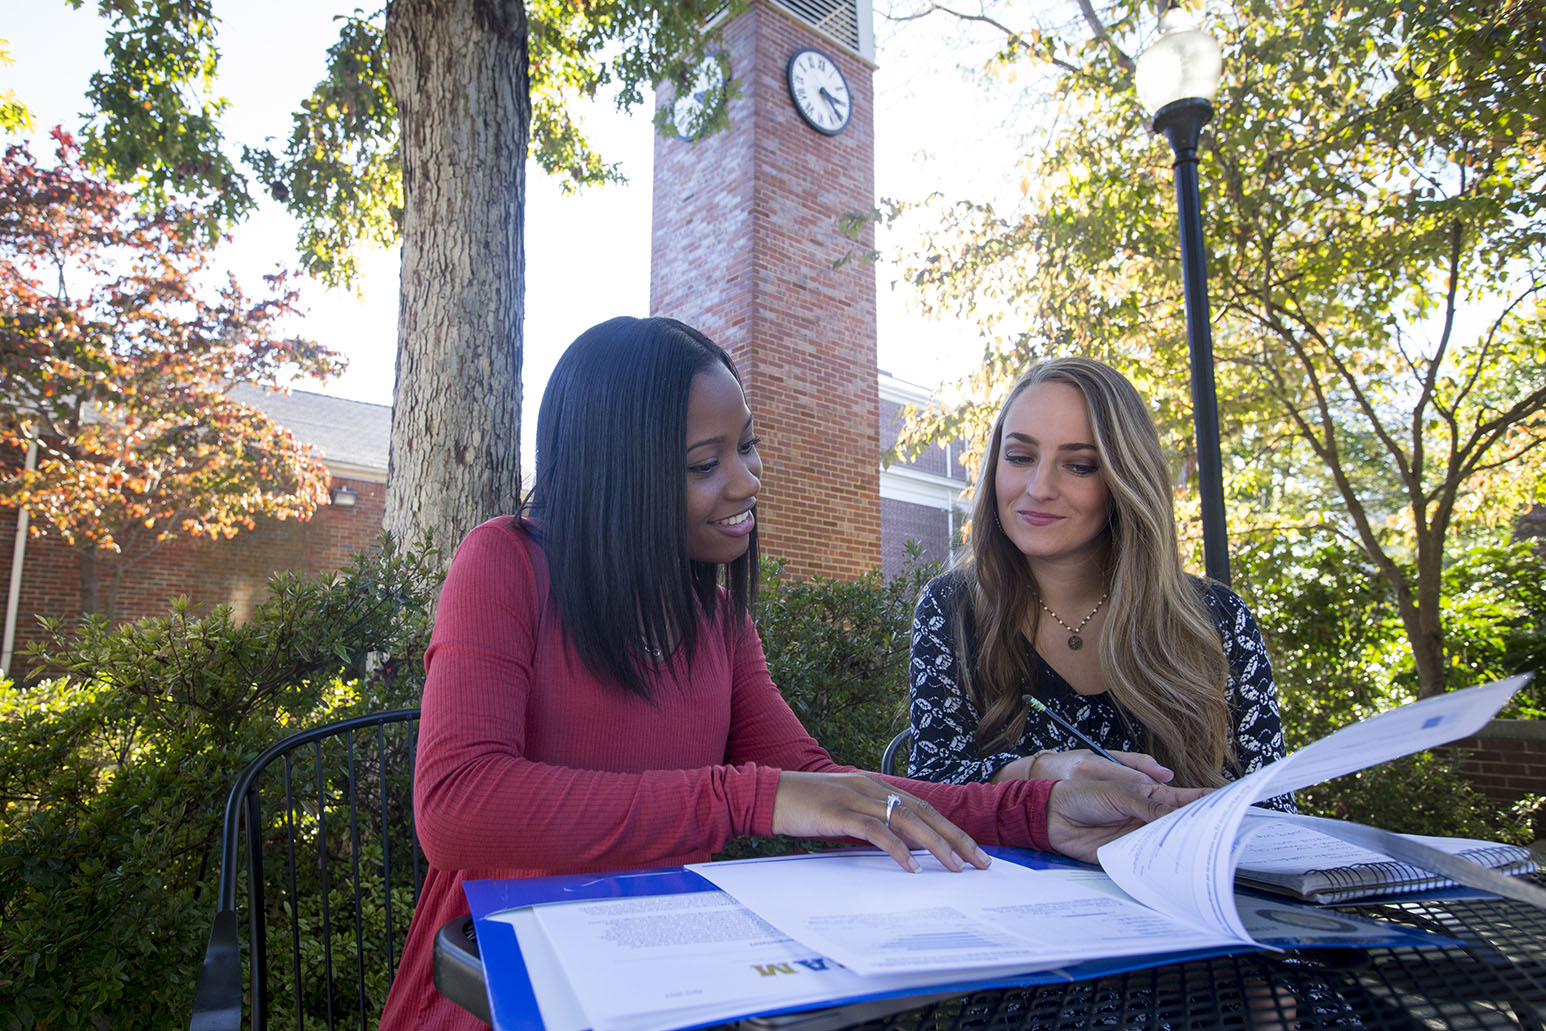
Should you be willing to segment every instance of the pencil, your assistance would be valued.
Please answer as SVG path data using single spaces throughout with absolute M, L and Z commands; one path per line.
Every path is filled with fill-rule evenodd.
M 1021 699 L 1031 707 L 1049 718 L 1091 750 L 1105 758 L 1119 765 L 1124 765 L 1107 751 L 1073 726 L 1068 722 L 1045 706 L 1039 699 L 1030 694 L 1024 694 Z

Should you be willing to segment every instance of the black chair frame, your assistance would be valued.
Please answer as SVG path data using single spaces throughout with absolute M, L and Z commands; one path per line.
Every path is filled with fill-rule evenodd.
M 380 867 L 364 872 L 379 875 L 384 889 L 385 948 L 392 975 L 412 913 L 393 912 L 393 863 L 409 863 L 415 901 L 423 880 L 425 864 L 413 830 L 411 809 L 388 807 L 387 725 L 409 723 L 404 774 L 410 791 L 419 709 L 413 708 L 370 714 L 299 732 L 276 743 L 254 758 L 237 778 L 226 805 L 221 846 L 216 915 L 198 980 L 190 1031 L 237 1031 L 242 1025 L 244 988 L 253 1031 L 265 1031 L 272 999 L 269 988 L 268 916 L 270 900 L 265 893 L 263 816 L 258 779 L 276 762 L 282 771 L 286 885 L 293 959 L 293 987 L 298 998 L 302 987 L 301 935 L 297 889 L 297 832 L 291 817 L 297 812 L 314 813 L 321 853 L 303 859 L 317 862 L 321 877 L 320 930 L 325 969 L 326 1027 L 339 1027 L 334 1005 L 335 991 L 343 991 L 334 969 L 333 917 L 329 895 L 334 886 L 352 885 L 356 999 L 362 1031 L 367 1027 L 362 894 L 360 765 L 371 753 L 361 754 L 359 736 L 373 732 L 379 826 L 364 825 L 370 835 L 380 831 Z M 329 809 L 345 803 L 348 817 L 349 864 L 346 872 L 334 873 L 326 853 Z M 331 739 L 341 739 L 347 760 L 344 772 L 348 799 L 335 801 L 329 793 L 322 746 Z M 238 904 L 241 876 L 246 871 L 248 979 L 244 985 Z M 407 821 L 408 856 L 394 854 L 392 820 L 397 821 L 396 837 L 403 838 L 401 823 Z M 311 769 L 296 780 L 296 754 L 309 749 Z M 294 1027 L 303 1029 L 306 1021 L 297 999 Z
M 911 746 L 912 729 L 908 728 L 897 733 L 889 743 L 884 751 L 878 772 L 888 775 L 898 775 L 899 771 L 898 762 L 898 756 L 910 765 L 909 755 Z M 904 769 L 901 775 L 906 775 Z

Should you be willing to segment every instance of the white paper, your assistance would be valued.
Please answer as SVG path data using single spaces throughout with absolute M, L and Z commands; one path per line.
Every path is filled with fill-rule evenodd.
M 549 940 L 538 923 L 533 908 L 522 908 L 494 914 L 489 919 L 508 923 L 514 928 L 545 1031 L 585 1031 L 590 1025 L 584 1012 L 573 992 L 561 961 L 554 952 Z
M 804 856 L 744 863 L 702 864 L 690 867 L 794 939 L 862 974 L 1058 965 L 1085 959 L 1217 946 L 1234 939 L 1163 916 L 1120 895 L 1047 870 L 1032 870 L 1007 861 L 994 862 L 986 871 L 969 868 L 953 874 L 926 853 L 917 854 L 923 871 L 909 875 L 884 853 Z
M 539 986 L 539 1006 L 547 1031 L 576 1031 L 576 1027 L 592 1027 L 597 1031 L 659 1031 L 791 1007 L 822 1004 L 837 999 L 922 990 L 968 978 L 982 972 L 936 971 L 920 976 L 862 977 L 788 938 L 721 891 L 538 906 L 529 910 L 546 941 L 531 941 L 529 926 L 519 939 L 535 987 L 541 984 L 531 966 L 532 951 L 562 955 L 562 986 Z M 544 992 L 554 993 L 554 1015 L 563 1019 L 564 997 L 578 999 L 586 1021 L 551 1024 Z
M 1192 922 L 1252 942 L 1241 921 L 1234 902 L 1235 843 L 1242 818 L 1250 804 L 1477 733 L 1528 678 L 1522 676 L 1439 695 L 1391 710 L 1343 728 L 1255 772 L 1100 848 L 1099 861 L 1116 883 L 1143 904 L 1180 920 Z

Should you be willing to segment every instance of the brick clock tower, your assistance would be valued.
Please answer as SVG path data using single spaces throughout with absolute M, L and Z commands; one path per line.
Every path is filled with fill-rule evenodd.
M 746 382 L 765 466 L 758 514 L 763 553 L 786 559 L 790 573 L 851 578 L 879 565 L 881 557 L 875 271 L 859 257 L 874 245 L 869 224 L 857 238 L 843 234 L 843 217 L 874 207 L 873 74 L 870 0 L 753 0 L 722 29 L 722 52 L 701 67 L 691 95 L 676 98 L 660 90 L 678 132 L 655 141 L 650 307 L 653 314 L 675 317 L 701 329 L 731 352 Z M 730 128 L 692 138 L 703 108 L 726 103 Z M 726 101 L 723 77 L 735 83 Z

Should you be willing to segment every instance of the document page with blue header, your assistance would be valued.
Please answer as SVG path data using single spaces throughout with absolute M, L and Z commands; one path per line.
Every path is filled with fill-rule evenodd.
M 994 867 L 952 874 L 930 859 L 922 875 L 904 875 L 887 856 L 854 857 L 801 870 L 796 862 L 768 871 L 747 863 L 702 864 L 691 868 L 798 941 L 863 974 L 968 967 L 1117 955 L 1165 947 L 1185 948 L 1233 944 L 1265 945 L 1248 932 L 1237 909 L 1234 880 L 1243 816 L 1252 803 L 1477 732 L 1525 681 L 1520 677 L 1441 695 L 1382 713 L 1342 729 L 1099 849 L 1101 867 L 1123 894 L 1082 893 L 1081 885 L 1045 879 L 1044 872 Z M 1034 886 L 1014 882 L 1043 877 Z
M 1240 849 L 1242 820 L 1251 804 L 1479 732 L 1528 678 L 1521 676 L 1435 696 L 1393 709 L 1348 726 L 1102 847 L 1098 854 L 1101 866 L 1119 886 L 1145 905 L 1170 916 L 1250 941 L 1236 908 L 1234 884 Z M 1329 833 L 1337 831 L 1336 821 L 1315 821 Z
M 1071 980 L 1232 950 L 1216 948 L 1187 949 L 1171 938 L 1119 945 L 1112 956 L 1078 962 L 872 975 L 860 974 L 778 932 L 721 891 L 704 890 L 510 906 L 511 892 L 488 889 L 533 882 L 469 882 L 469 901 L 478 924 L 494 1026 L 503 1031 L 663 1031 L 816 1007 L 853 1006 L 855 1013 L 871 1013 L 886 1000 L 917 999 L 920 994 Z M 1426 932 L 1337 912 L 1325 917 L 1304 905 L 1260 898 L 1242 907 L 1249 928 L 1261 939 L 1281 947 L 1455 944 Z M 1079 886 L 1081 897 L 1105 894 L 1122 907 L 1135 905 L 1101 870 L 1081 864 L 1066 866 L 1043 855 L 1009 850 L 1019 862 L 1000 856 L 993 865 L 1007 869 L 1030 864 L 1041 877 L 1008 881 L 1036 893 L 1064 894 L 1062 886 Z M 775 874 L 792 865 L 812 873 L 841 856 L 826 854 L 755 861 L 754 868 Z M 893 867 L 887 879 L 908 881 L 909 877 Z M 519 952 L 509 952 L 511 940 L 519 941 Z
M 822 1004 L 835 999 L 911 994 L 981 971 L 931 971 L 929 976 L 864 977 L 795 942 L 720 891 L 542 906 L 530 911 L 555 956 L 566 956 L 564 985 L 546 978 L 537 993 L 547 1031 L 563 1031 L 568 996 L 578 1001 L 585 1020 L 573 1026 L 605 1031 L 653 1031 L 722 1020 L 729 1016 Z
M 949 872 L 927 853 L 918 853 L 921 872 L 907 875 L 883 852 L 698 864 L 689 867 L 797 941 L 863 975 L 977 968 L 1010 968 L 1176 949 L 1198 949 L 1238 944 L 1249 939 L 1164 915 L 1117 892 L 1100 890 L 1059 870 L 1036 870 L 999 860 L 987 868 Z

